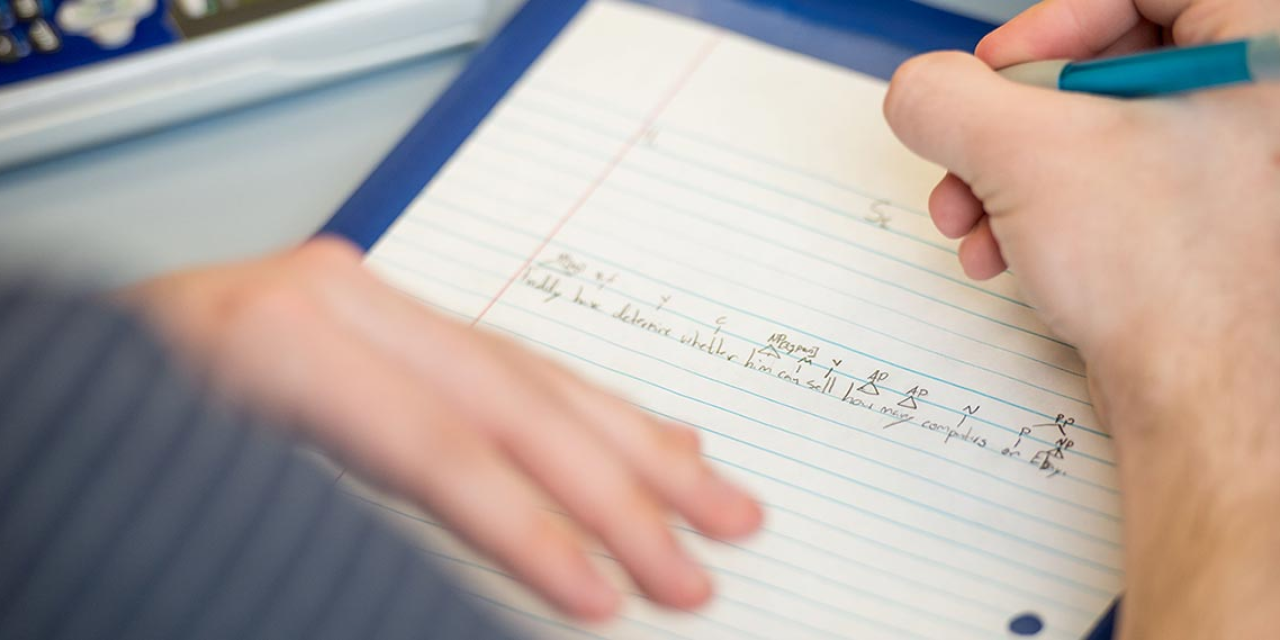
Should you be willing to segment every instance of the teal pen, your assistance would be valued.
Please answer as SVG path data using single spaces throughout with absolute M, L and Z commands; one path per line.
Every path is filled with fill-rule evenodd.
M 1243 83 L 1280 79 L 1280 34 L 1272 34 L 1253 39 L 1185 48 L 1166 48 L 1129 56 L 1076 62 L 1065 60 L 1040 61 L 1016 65 L 1000 70 L 1000 74 L 1009 79 L 1026 84 L 1069 91 L 1130 98 L 1166 95 Z

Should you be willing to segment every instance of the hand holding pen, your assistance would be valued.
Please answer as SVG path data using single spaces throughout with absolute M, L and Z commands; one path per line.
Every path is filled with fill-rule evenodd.
M 1272 82 L 1280 65 L 1280 12 L 1271 0 L 1048 0 L 986 37 L 974 56 L 949 51 L 915 58 L 898 70 L 885 105 L 889 123 L 909 148 L 949 170 L 929 200 L 934 222 L 945 235 L 960 239 L 959 260 L 972 278 L 989 278 L 1012 266 L 1024 291 L 1056 333 L 1077 346 L 1088 367 L 1093 406 L 1114 437 L 1124 512 L 1125 598 L 1117 623 L 1122 638 L 1273 638 L 1280 617 L 1280 533 L 1280 446 L 1275 435 L 1280 396 L 1246 391 L 1280 378 L 1280 135 L 1280 82 Z

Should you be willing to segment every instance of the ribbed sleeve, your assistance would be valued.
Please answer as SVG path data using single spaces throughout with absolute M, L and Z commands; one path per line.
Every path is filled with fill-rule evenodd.
M 503 638 L 510 637 L 475 607 L 443 573 L 350 498 L 335 489 L 331 479 L 265 427 L 215 401 L 177 367 L 140 324 L 124 314 L 86 298 L 47 294 L 28 287 L 0 287 L 0 639 L 202 639 Z

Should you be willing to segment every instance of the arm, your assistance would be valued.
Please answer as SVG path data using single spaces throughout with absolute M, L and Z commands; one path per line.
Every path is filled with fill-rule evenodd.
M 1055 331 L 1078 346 L 1088 368 L 1095 407 L 1115 437 L 1124 503 L 1127 595 L 1120 620 L 1124 638 L 1248 638 L 1273 636 L 1280 620 L 1280 483 L 1280 398 L 1272 391 L 1280 373 L 1280 122 L 1280 87 L 1243 87 L 1163 100 L 1119 101 L 1012 85 L 990 69 L 1043 58 L 1084 58 L 1129 52 L 1165 43 L 1190 44 L 1241 37 L 1280 28 L 1275 4 L 1260 1 L 1056 0 L 1042 3 L 985 39 L 975 57 L 956 53 L 933 54 L 906 64 L 893 82 L 885 111 L 894 129 L 910 148 L 950 170 L 931 197 L 930 212 L 944 234 L 963 239 L 959 257 L 970 276 L 985 279 L 1012 265 L 1032 301 Z
M 1260 638 L 1274 636 L 1280 618 L 1280 519 L 1280 433 L 1276 420 L 1280 407 L 1273 389 L 1280 376 L 1280 356 L 1271 345 L 1277 338 L 1273 335 L 1220 339 L 1221 348 L 1176 362 L 1164 362 L 1159 372 L 1146 369 L 1121 374 L 1131 384 L 1144 386 L 1174 371 L 1174 375 L 1159 382 L 1160 397 L 1151 397 L 1149 389 L 1126 388 L 1121 381 L 1097 396 L 1108 405 L 1108 418 L 1115 431 L 1124 508 L 1127 587 L 1121 618 L 1124 638 Z
M 90 300 L 0 286 L 0 638 L 243 638 L 247 640 L 382 638 L 509 638 L 443 572 L 333 486 L 333 480 L 295 452 L 292 444 L 206 396 L 134 320 Z

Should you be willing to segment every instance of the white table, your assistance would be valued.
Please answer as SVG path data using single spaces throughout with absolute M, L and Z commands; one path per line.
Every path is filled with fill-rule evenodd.
M 0 174 L 0 274 L 37 270 L 101 287 L 115 286 L 186 266 L 257 255 L 294 244 L 310 235 L 329 217 L 466 64 L 470 51 L 458 51 L 419 61 L 350 82 L 21 169 Z M 933 0 L 938 3 L 998 22 L 1031 2 L 1027 0 Z

